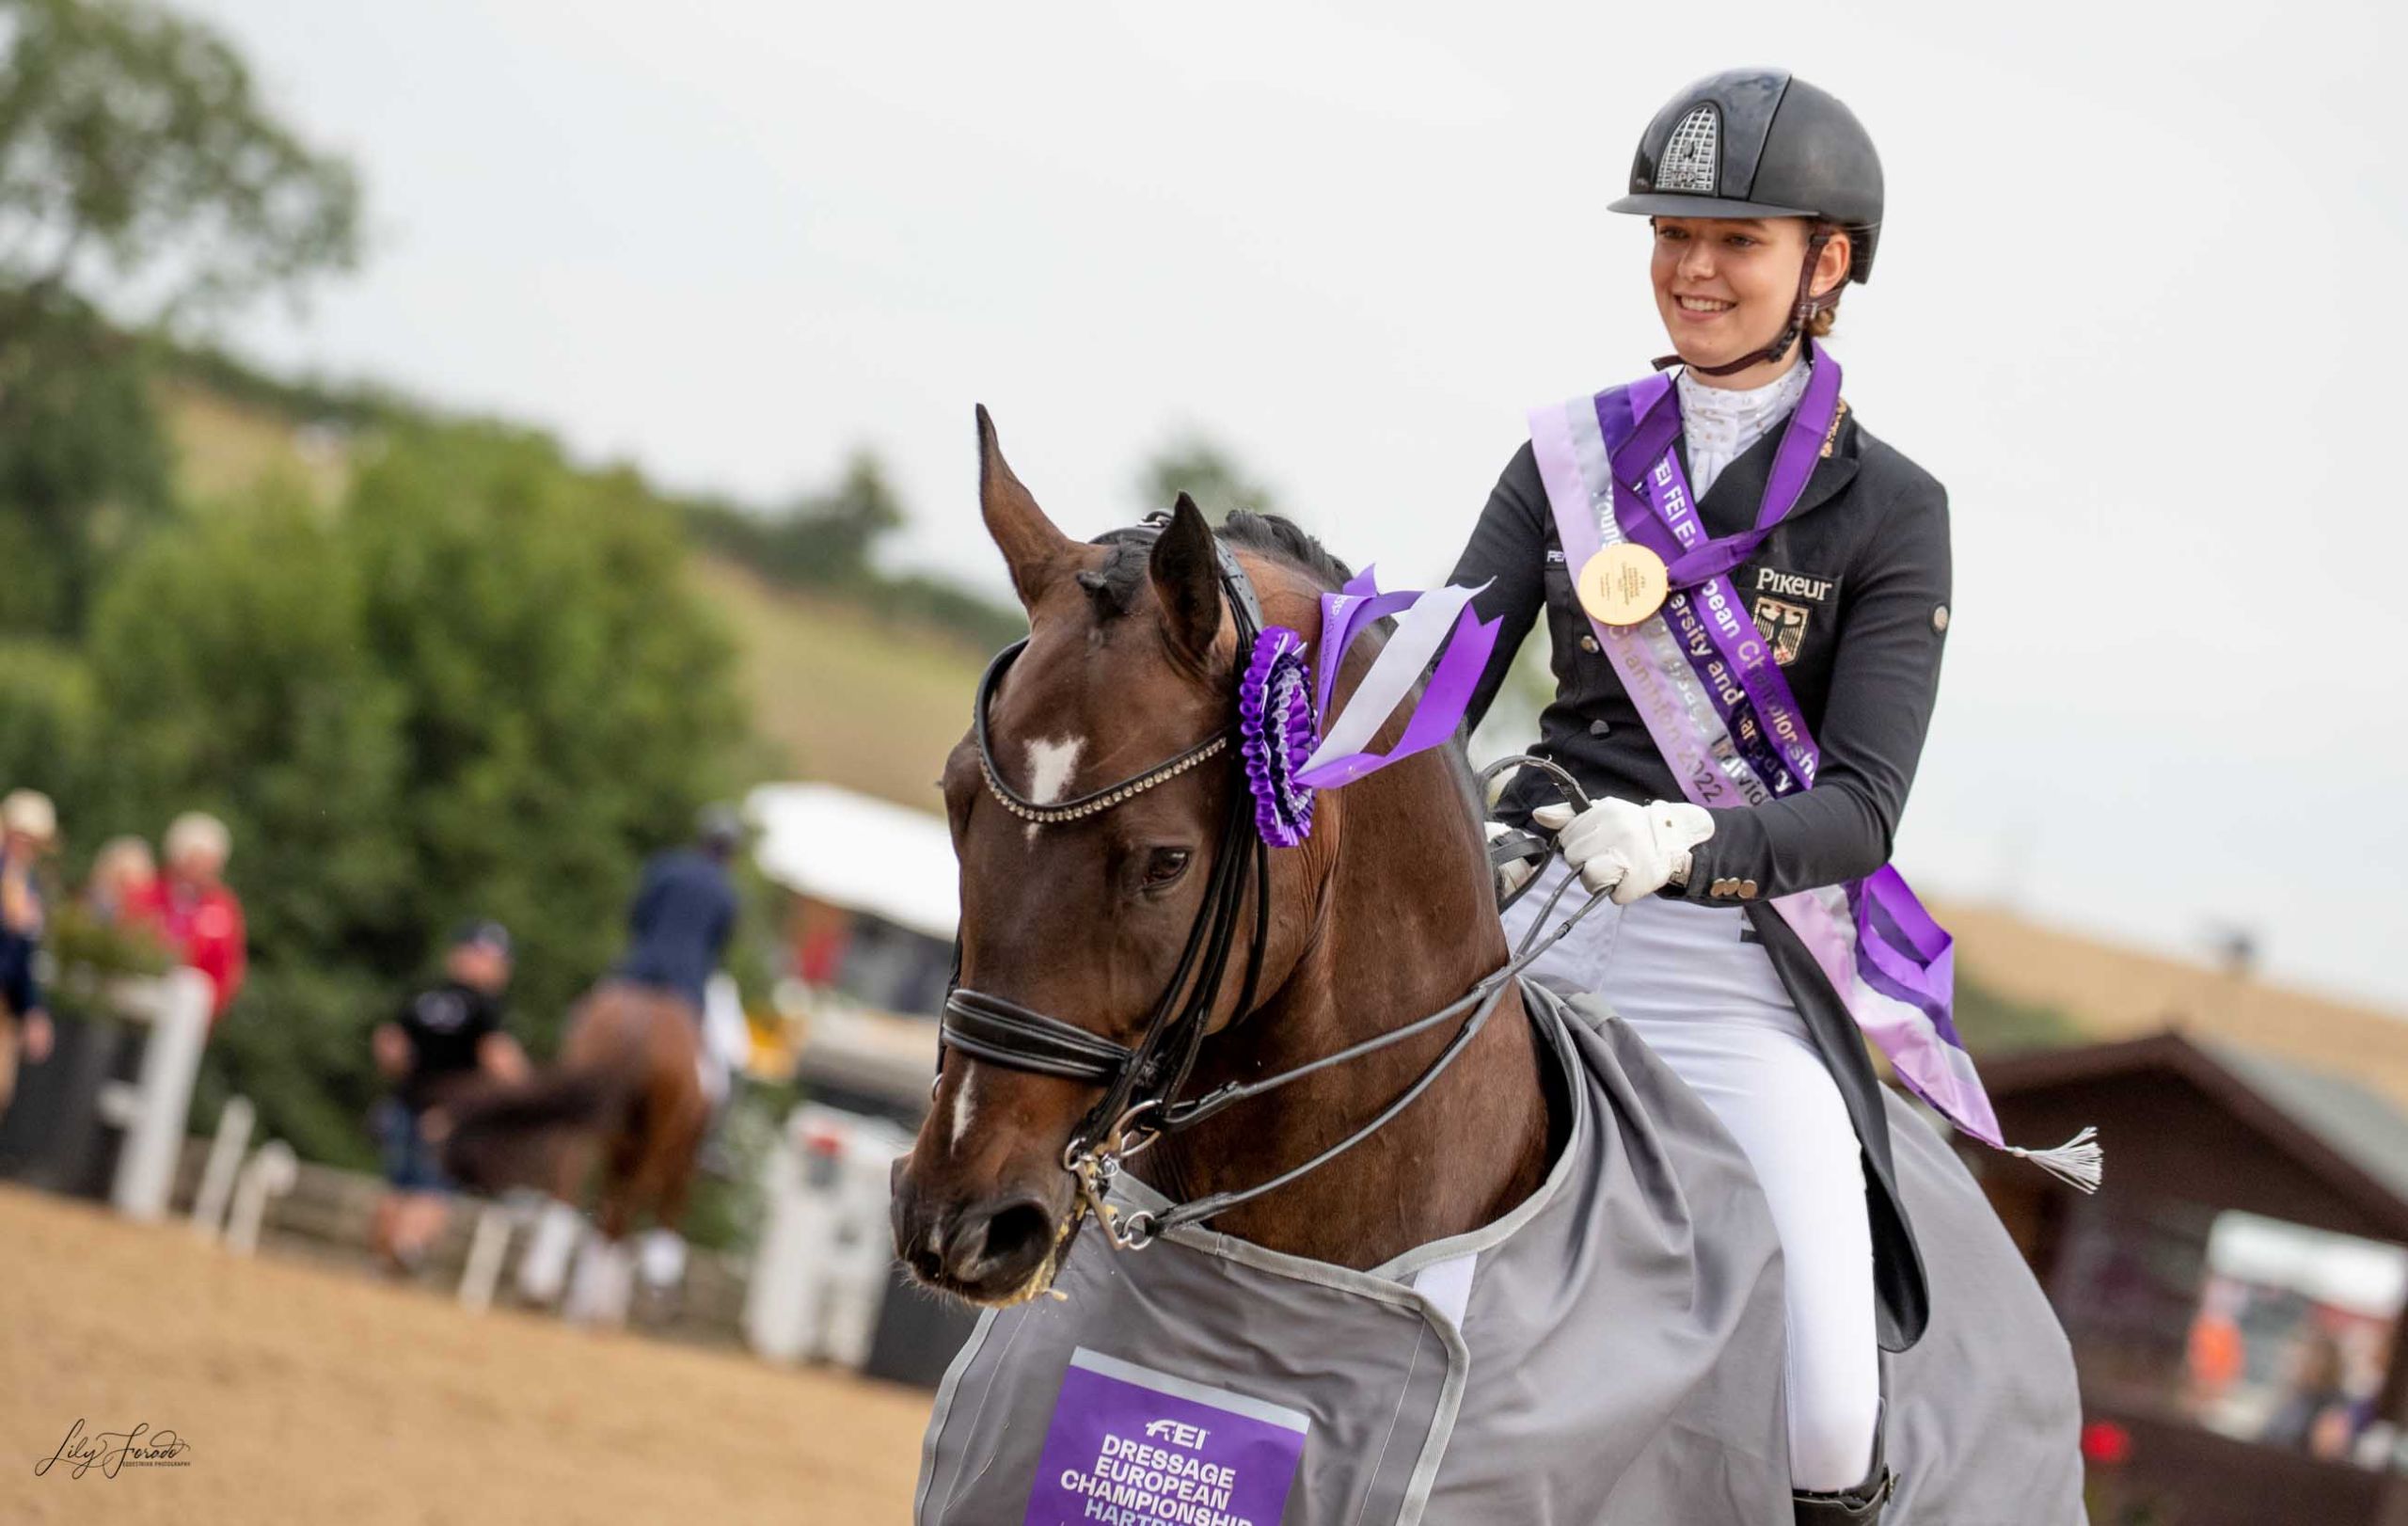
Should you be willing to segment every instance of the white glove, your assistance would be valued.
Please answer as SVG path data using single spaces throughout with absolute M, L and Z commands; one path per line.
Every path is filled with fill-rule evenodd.
M 1714 833 L 1713 818 L 1704 808 L 1687 803 L 1653 802 L 1645 807 L 1608 797 L 1576 817 L 1570 804 L 1551 803 L 1535 809 L 1532 819 L 1557 834 L 1558 847 L 1592 891 L 1610 890 L 1612 902 L 1624 906 L 1659 889 L 1676 876 L 1686 881 L 1694 847 L 1708 840 Z
M 1500 899 L 1512 897 L 1531 879 L 1545 861 L 1544 855 L 1526 857 L 1511 861 L 1497 867 L 1497 874 L 1500 883 Z M 1498 837 L 1514 830 L 1502 822 L 1490 820 L 1485 823 L 1487 839 L 1492 843 Z

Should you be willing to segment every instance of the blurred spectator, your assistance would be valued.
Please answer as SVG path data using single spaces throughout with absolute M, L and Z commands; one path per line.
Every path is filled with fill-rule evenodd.
M 705 986 L 735 930 L 738 900 L 726 866 L 742 845 L 745 832 L 740 819 L 728 806 L 711 806 L 700 814 L 694 846 L 659 854 L 648 862 L 629 914 L 630 947 L 616 971 L 620 978 L 661 989 L 684 998 L 697 1025 L 702 1021 Z
M 372 1049 L 380 1073 L 395 1083 L 394 1093 L 380 1104 L 374 1116 L 389 1189 L 376 1206 L 372 1231 L 372 1247 L 388 1268 L 402 1275 L 414 1273 L 445 1225 L 451 1184 L 442 1170 L 428 1116 L 478 1074 L 511 1083 L 526 1076 L 529 1067 L 523 1051 L 502 1026 L 502 999 L 513 969 L 509 934 L 498 922 L 479 921 L 459 930 L 446 957 L 446 980 L 412 998 L 396 1020 L 379 1025 L 372 1034 Z
M 2202 1299 L 2202 1307 L 2190 1330 L 2186 1354 L 2187 1401 L 2195 1415 L 2202 1414 L 2220 1402 L 2246 1374 L 2246 1340 L 2240 1322 L 2246 1307 L 2246 1294 L 2238 1284 L 2220 1279 L 2211 1281 Z
M 2305 1452 L 2328 1460 L 2347 1459 L 2358 1433 L 2369 1417 L 2367 1407 L 2348 1391 L 2343 1347 L 2334 1334 L 2321 1329 L 2310 1332 L 2294 1351 L 2290 1392 L 2267 1424 L 2262 1439 L 2269 1444 Z
M 131 904 L 161 930 L 182 962 L 208 977 L 214 991 L 213 1025 L 241 987 L 246 965 L 244 918 L 239 899 L 221 879 L 230 850 L 230 836 L 223 822 L 206 813 L 189 812 L 174 819 L 163 843 L 167 869 L 148 894 Z
M 45 924 L 44 904 L 36 867 L 56 840 L 55 813 L 50 799 L 35 790 L 18 789 L 0 800 L 0 1110 L 5 1110 L 13 1089 L 20 1051 L 27 1063 L 40 1064 L 50 1053 L 54 1035 L 38 980 L 37 963 Z
M 138 836 L 125 835 L 110 839 L 97 850 L 84 893 L 84 900 L 96 921 L 106 926 L 119 926 L 141 918 L 143 906 L 155 904 L 158 898 L 156 864 L 149 845 Z
M 734 932 L 739 905 L 727 866 L 743 846 L 746 828 L 734 808 L 715 803 L 699 813 L 693 847 L 660 853 L 648 862 L 629 914 L 630 947 L 615 972 L 618 978 L 665 991 L 682 1000 L 702 1041 L 702 1085 L 713 1113 L 698 1155 L 698 1166 L 706 1174 L 731 1180 L 736 1170 L 721 1136 L 735 1060 L 722 1044 L 714 1042 L 714 1025 L 705 1023 L 705 989 Z

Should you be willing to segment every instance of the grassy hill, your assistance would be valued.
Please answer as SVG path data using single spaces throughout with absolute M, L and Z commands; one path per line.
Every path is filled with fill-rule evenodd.
M 332 427 L 295 426 L 289 419 L 258 405 L 236 400 L 190 379 L 178 377 L 161 383 L 158 391 L 160 407 L 177 460 L 177 479 L 186 497 L 203 503 L 246 493 L 269 479 L 300 484 L 317 502 L 331 504 L 341 499 L 350 480 L 349 440 Z
M 2408 1108 L 2408 1022 L 2390 1012 L 2266 981 L 2226 975 L 2200 963 L 2098 941 L 1995 907 L 1945 902 L 1931 909 L 1956 938 L 1958 978 L 2008 1000 L 2064 1012 L 2073 1018 L 2083 1037 L 2095 1041 L 2126 1040 L 2170 1028 L 2238 1043 L 2352 1079 Z
M 774 588 L 742 566 L 698 552 L 691 561 L 691 578 L 736 634 L 757 731 L 784 755 L 795 777 L 822 780 L 918 809 L 939 810 L 936 784 L 947 755 L 964 733 L 984 657 L 950 636 L 881 623 L 860 606 Z

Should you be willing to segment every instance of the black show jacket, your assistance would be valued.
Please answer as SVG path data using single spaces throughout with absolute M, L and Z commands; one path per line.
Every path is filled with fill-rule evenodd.
M 1766 633 L 1820 750 L 1820 773 L 1810 791 L 1751 808 L 1714 809 L 1715 835 L 1694 851 L 1686 889 L 1665 892 L 1709 904 L 1741 905 L 1839 1083 L 1864 1148 L 1884 1347 L 1903 1350 L 1923 1332 L 1928 1295 L 1894 1178 L 1879 1089 L 1856 1025 L 1801 943 L 1766 901 L 1776 895 L 1858 879 L 1886 864 L 1933 709 L 1949 616 L 1950 565 L 1946 491 L 1928 473 L 1861 428 L 1850 412 L 1790 516 L 1727 579 Z M 1479 724 L 1532 625 L 1545 615 L 1558 692 L 1543 713 L 1537 752 L 1566 768 L 1591 794 L 1643 802 L 1685 799 L 1578 604 L 1530 447 L 1526 444 L 1506 467 L 1449 581 L 1491 584 L 1475 601 L 1482 618 L 1502 618 L 1499 642 L 1473 699 L 1466 723 Z M 1783 428 L 1776 426 L 1721 472 L 1698 506 L 1704 528 L 1719 538 L 1752 526 Z M 1517 825 L 1553 796 L 1542 774 L 1525 770 L 1510 784 L 1497 815 Z

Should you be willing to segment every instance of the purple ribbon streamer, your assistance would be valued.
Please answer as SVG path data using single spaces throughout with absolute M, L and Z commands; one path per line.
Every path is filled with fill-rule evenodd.
M 1315 714 L 1323 718 L 1324 727 L 1343 656 L 1356 635 L 1373 621 L 1405 611 L 1421 596 L 1418 591 L 1378 592 L 1375 564 L 1366 566 L 1343 586 L 1339 594 L 1322 596 L 1323 625 L 1318 665 Z
M 1441 653 L 1427 682 L 1407 699 L 1412 708 L 1399 741 L 1385 751 L 1367 749 L 1332 758 L 1295 775 L 1298 784 L 1317 789 L 1335 788 L 1452 739 L 1458 729 L 1497 641 L 1502 620 L 1480 621 L 1473 606 L 1466 602 L 1444 641 Z M 1425 595 L 1420 591 L 1378 592 L 1374 568 L 1367 567 L 1338 593 L 1323 595 L 1323 630 L 1319 657 L 1318 708 L 1324 735 L 1332 725 L 1330 704 L 1343 657 L 1354 640 L 1376 619 L 1407 611 Z

